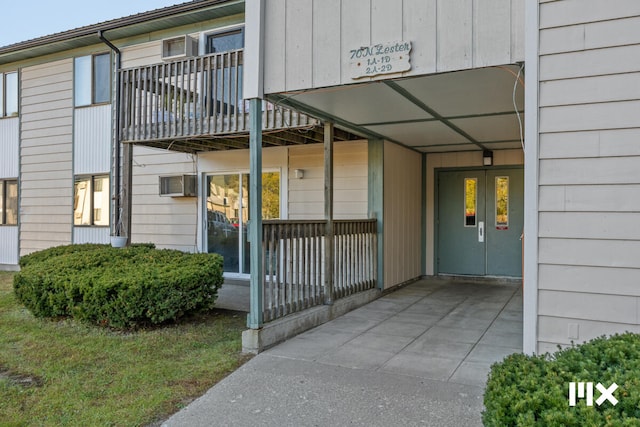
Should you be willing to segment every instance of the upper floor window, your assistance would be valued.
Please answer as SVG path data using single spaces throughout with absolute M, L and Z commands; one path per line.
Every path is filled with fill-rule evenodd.
M 18 72 L 12 72 L 10 73 L 0 73 L 0 117 L 13 117 L 18 116 Z
M 240 49 L 244 48 L 244 28 L 238 28 L 233 30 L 206 35 L 206 53 L 216 53 Z
M 111 96 L 111 78 L 110 80 L 111 58 L 110 53 L 103 53 L 105 54 L 92 55 L 75 58 L 74 75 L 74 92 L 75 106 L 85 106 L 95 104 L 110 102 Z
M 18 221 L 18 180 L 0 180 L 0 225 L 17 225 Z
M 106 175 L 98 176 L 76 177 L 74 188 L 74 225 L 99 226 L 109 226 L 109 209 L 110 205 L 109 190 L 109 177 Z

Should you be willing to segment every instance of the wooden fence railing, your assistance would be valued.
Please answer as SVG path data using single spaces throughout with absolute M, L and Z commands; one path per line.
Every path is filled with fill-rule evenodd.
M 119 70 L 120 122 L 120 136 L 122 141 L 139 141 L 227 134 L 248 132 L 249 117 L 248 102 L 243 99 L 243 49 Z M 303 114 L 263 101 L 263 130 L 307 126 L 314 120 Z
M 326 231 L 326 221 L 321 220 L 301 221 L 285 221 L 277 220 L 263 222 L 263 243 L 262 260 L 264 268 L 264 321 L 270 321 L 324 303 L 329 291 L 325 286 L 326 266 L 324 261 L 327 238 Z M 333 279 L 333 300 L 375 287 L 377 268 L 376 262 L 377 244 L 376 219 L 370 220 L 334 220 L 333 253 L 333 264 L 330 268 Z

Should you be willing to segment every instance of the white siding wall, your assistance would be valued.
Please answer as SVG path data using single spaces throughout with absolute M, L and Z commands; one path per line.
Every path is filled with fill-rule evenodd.
M 182 198 L 160 197 L 158 193 L 158 176 L 163 175 L 195 173 L 199 175 L 244 172 L 249 170 L 249 150 L 202 153 L 194 160 L 189 155 L 139 147 L 134 148 L 134 159 L 132 237 L 134 242 L 152 242 L 161 247 L 172 248 L 189 251 L 200 250 L 202 229 L 198 229 L 197 224 L 202 224 L 200 209 L 196 198 Z M 269 148 L 263 150 L 263 170 L 279 170 L 281 174 L 282 207 L 281 212 L 283 218 L 296 219 L 323 218 L 323 147 L 321 143 L 308 146 Z M 340 219 L 367 218 L 367 143 L 363 141 L 352 142 L 339 142 L 335 144 L 334 169 L 335 195 L 335 217 Z M 304 169 L 304 179 L 295 179 L 294 169 Z M 201 198 L 205 189 L 199 188 Z
M 73 162 L 74 176 L 87 175 L 110 174 L 111 158 L 112 106 L 110 104 L 75 109 L 74 114 L 74 158 Z M 110 228 L 103 226 L 99 227 L 73 226 L 73 243 L 109 243 Z M 107 207 L 111 206 L 110 202 Z
M 19 260 L 18 251 L 18 236 L 19 230 L 17 226 L 2 226 L 0 229 L 0 267 L 3 265 L 8 265 L 13 266 L 17 265 Z
M 121 61 L 122 63 L 122 68 L 127 68 L 148 65 L 162 62 L 161 52 L 162 46 L 161 40 L 157 40 L 155 41 L 143 43 L 131 46 L 121 49 L 122 55 Z
M 20 118 L 17 118 L 0 119 L 0 178 L 17 178 L 19 169 L 19 134 Z
M 159 197 L 159 176 L 170 175 L 191 174 L 196 173 L 196 158 L 186 154 L 135 146 L 134 150 L 132 204 L 132 224 L 131 237 L 133 243 L 151 242 L 162 248 L 176 249 L 193 252 L 197 250 L 196 234 L 197 230 L 197 197 Z
M 427 160 L 426 183 L 426 204 L 427 208 L 426 215 L 426 275 L 432 275 L 435 273 L 434 261 L 435 253 L 435 185 L 435 169 L 442 168 L 475 167 L 483 167 L 482 162 L 482 152 L 476 150 L 475 152 L 443 153 L 427 154 Z M 524 163 L 523 150 L 499 150 L 494 152 L 494 166 L 521 165 Z
M 362 219 L 367 218 L 368 204 L 367 198 L 368 184 L 368 150 L 366 140 L 355 142 L 335 142 L 334 147 L 334 218 L 339 219 Z M 289 214 L 289 219 L 324 219 L 324 151 L 322 143 L 304 146 L 294 146 L 289 148 L 289 192 L 288 196 Z M 304 173 L 304 179 L 295 179 L 295 169 L 301 169 Z
M 109 227 L 74 227 L 73 238 L 73 243 L 78 244 L 90 243 L 103 244 L 110 244 L 110 231 Z
M 19 173 L 19 134 L 20 118 L 8 118 L 0 120 L 0 179 L 5 178 L 17 178 Z M 0 265 L 14 265 L 18 263 L 18 243 L 19 239 L 17 226 L 0 226 Z
M 573 341 L 580 342 L 597 336 L 626 330 L 640 332 L 640 314 L 637 308 L 640 301 L 640 237 L 638 225 L 640 221 L 640 143 L 640 117 L 637 113 L 640 102 L 640 34 L 639 27 L 640 3 L 632 0 L 605 2 L 590 0 L 566 0 L 540 3 L 540 46 L 539 197 L 539 245 L 538 352 L 554 350 L 557 344 L 566 345 Z M 570 336 L 568 330 L 578 324 L 578 336 Z
M 20 251 L 22 255 L 52 246 L 69 244 L 71 240 L 73 186 L 72 169 L 73 99 L 73 59 L 67 59 L 22 69 L 21 104 L 21 160 Z
M 110 169 L 111 143 L 111 115 L 112 108 L 110 104 L 105 105 L 75 109 L 74 116 L 74 175 L 80 175 L 85 174 L 108 173 Z
M 125 68 L 143 66 L 162 62 L 162 39 L 170 38 L 188 34 L 198 41 L 198 52 L 195 54 L 204 54 L 205 49 L 204 46 L 205 41 L 202 35 L 210 32 L 244 23 L 244 14 L 239 14 L 202 22 L 195 23 L 191 25 L 176 27 L 162 33 L 150 33 L 131 39 L 122 41 L 118 40 L 116 44 L 121 47 L 122 57 L 122 67 Z
M 349 50 L 375 43 L 405 40 L 412 42 L 411 62 L 412 69 L 402 75 L 410 76 L 512 63 L 524 60 L 524 2 L 520 0 L 486 0 L 481 2 L 469 0 L 454 1 L 448 0 L 269 0 L 265 5 L 265 93 L 273 93 L 308 88 L 354 83 L 350 76 L 349 65 Z
M 422 200 L 421 196 L 422 164 L 422 158 L 420 154 L 392 143 L 385 141 L 384 150 L 384 287 L 388 288 L 415 278 L 421 276 L 421 234 Z

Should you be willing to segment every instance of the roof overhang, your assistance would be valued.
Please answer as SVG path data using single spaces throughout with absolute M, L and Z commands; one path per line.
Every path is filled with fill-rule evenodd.
M 279 94 L 271 94 L 267 96 L 272 102 L 287 106 L 321 119 L 334 122 L 338 126 L 367 139 L 385 139 L 424 153 L 511 149 L 522 148 L 522 134 L 524 103 L 523 71 L 519 65 L 508 65 L 390 80 L 386 80 Z
M 114 40 L 166 29 L 205 21 L 237 14 L 244 13 L 245 7 L 244 0 L 197 0 L 137 14 L 42 37 L 6 46 L 0 48 L 0 65 L 11 63 L 101 43 L 98 32 L 102 31 L 109 39 Z

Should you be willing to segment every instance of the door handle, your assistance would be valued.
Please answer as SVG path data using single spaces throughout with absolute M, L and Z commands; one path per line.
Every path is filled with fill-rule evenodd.
M 480 221 L 478 225 L 478 242 L 483 243 L 484 241 L 485 236 L 484 235 L 484 221 Z

